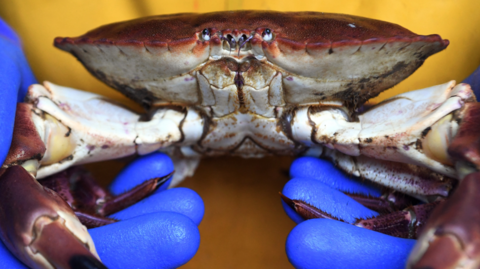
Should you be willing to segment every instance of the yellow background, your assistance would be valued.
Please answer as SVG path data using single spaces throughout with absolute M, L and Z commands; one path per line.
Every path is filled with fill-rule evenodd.
M 81 0 L 0 0 L 0 14 L 20 35 L 23 40 L 26 54 L 38 79 L 51 81 L 58 84 L 100 93 L 123 102 L 128 102 L 125 98 L 93 78 L 72 56 L 53 47 L 53 39 L 58 36 L 77 36 L 103 24 L 150 15 L 183 12 L 204 12 L 243 9 L 260 9 L 286 11 L 317 11 L 353 14 L 397 23 L 418 34 L 438 34 L 452 42 L 445 51 L 431 57 L 414 75 L 379 97 L 384 98 L 403 92 L 442 83 L 452 79 L 459 81 L 468 76 L 480 63 L 480 13 L 480 0 L 388 0 L 354 1 L 340 0 L 330 1 L 308 0 L 243 0 L 225 1 L 175 0 L 171 1 Z M 202 241 L 198 254 L 183 268 L 291 268 L 284 252 L 284 242 L 293 224 L 282 211 L 277 193 L 288 179 L 286 175 L 290 158 L 270 158 L 259 160 L 231 158 L 203 160 L 193 180 L 189 180 L 183 185 L 194 188 L 204 199 L 206 207 L 205 217 L 200 227 Z M 92 166 L 98 175 L 111 178 L 124 164 L 112 162 L 107 170 L 103 164 Z
M 105 95 L 116 98 L 123 98 L 96 80 L 70 55 L 57 49 L 52 46 L 53 39 L 58 36 L 77 36 L 103 24 L 150 15 L 184 12 L 205 12 L 242 9 L 258 9 L 288 11 L 318 11 L 351 14 L 383 20 L 399 24 L 418 34 L 438 34 L 451 41 L 450 46 L 444 51 L 428 59 L 424 65 L 413 75 L 405 81 L 381 96 L 385 98 L 405 91 L 423 88 L 432 85 L 439 84 L 451 79 L 462 80 L 480 64 L 480 4 L 478 0 L 391 0 L 351 1 L 345 0 L 325 1 L 315 0 L 311 1 L 291 0 L 233 0 L 229 1 L 213 0 L 209 1 L 191 0 L 155 1 L 99 0 L 39 0 L 23 1 L 0 0 L 0 16 L 16 29 L 24 41 L 27 56 L 39 81 L 49 80 L 55 83 L 89 91 L 100 92 Z

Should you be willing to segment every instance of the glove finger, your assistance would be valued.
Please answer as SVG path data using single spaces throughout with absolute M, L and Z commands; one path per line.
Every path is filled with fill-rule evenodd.
M 200 235 L 197 226 L 188 218 L 181 214 L 170 212 L 159 212 L 140 216 L 98 228 L 90 229 L 89 231 L 94 241 L 98 253 L 104 264 L 109 268 L 176 268 L 184 264 L 192 258 L 198 249 L 200 241 Z
M 7 39 L 0 36 L 0 85 L 2 85 L 2 95 L 0 99 L 0 119 L 2 123 L 0 126 L 0 150 L 0 163 L 3 163 L 5 159 L 9 149 L 12 137 L 13 128 L 17 101 L 22 101 L 30 84 L 37 83 L 24 56 L 21 48 Z M 10 28 L 0 20 L 0 27 L 8 34 Z
M 1 19 L 0 20 L 0 37 L 6 38 L 7 39 L 11 42 L 13 42 L 16 46 L 20 47 L 21 45 L 21 41 L 17 34 L 15 32 L 6 22 Z
M 290 178 L 311 178 L 319 181 L 333 188 L 343 192 L 363 194 L 377 197 L 381 195 L 381 189 L 378 187 L 367 181 L 359 180 L 355 177 L 346 174 L 337 168 L 329 161 L 313 157 L 302 157 L 296 159 L 292 164 L 290 170 Z
M 174 171 L 174 166 L 172 160 L 164 153 L 155 152 L 138 158 L 121 171 L 112 183 L 109 188 L 114 195 L 118 195 L 129 190 L 147 180 L 157 177 L 164 176 Z M 164 190 L 169 186 L 171 179 L 170 179 L 158 189 L 157 192 Z
M 37 83 L 37 81 L 30 67 L 21 47 L 21 41 L 17 34 L 13 30 L 10 26 L 0 19 L 0 60 L 7 65 L 0 66 L 0 73 L 7 76 L 7 80 L 18 80 L 20 78 L 19 85 L 11 89 L 16 95 L 17 99 L 19 102 L 23 101 L 30 85 Z M 15 99 L 6 99 L 3 95 L 2 97 L 6 100 L 15 103 Z M 4 90 L 6 84 L 2 84 Z M 10 89 L 6 88 L 8 92 Z
M 339 219 L 349 223 L 354 223 L 359 218 L 370 218 L 378 215 L 378 213 L 367 208 L 360 204 L 350 197 L 341 192 L 330 187 L 315 179 L 299 178 L 294 178 L 285 185 L 282 193 L 290 199 L 296 199 L 304 201 Z M 287 205 L 281 201 L 287 214 L 291 219 L 298 223 L 302 222 L 304 220 L 296 213 Z
M 25 265 L 12 255 L 5 245 L 4 245 L 2 241 L 0 241 L 0 268 L 4 268 L 23 269 L 29 269 Z
M 393 268 L 405 268 L 406 262 L 409 254 L 416 240 L 397 238 L 357 227 L 344 223 L 332 220 L 320 219 L 313 219 L 304 222 L 298 225 L 292 230 L 287 239 L 286 246 L 286 251 L 290 261 L 296 268 Z
M 11 56 L 7 47 L 13 47 L 13 45 L 8 43 L 8 41 L 0 38 L 0 48 L 3 48 L 0 52 L 0 85 L 2 85 L 2 96 L 0 99 L 0 119 L 2 123 L 0 126 L 0 162 L 3 163 L 10 147 L 12 136 L 18 91 L 21 83 L 21 77 L 17 67 L 15 61 L 11 60 Z
M 117 219 L 124 220 L 150 213 L 166 211 L 179 213 L 188 217 L 198 226 L 203 218 L 204 212 L 204 205 L 200 196 L 193 190 L 186 188 L 174 188 L 162 192 L 158 192 L 129 207 L 110 216 Z
M 20 52 L 18 61 L 20 66 L 21 78 L 21 83 L 20 88 L 18 91 L 18 102 L 23 102 L 27 93 L 28 89 L 32 84 L 36 84 L 38 83 L 29 65 L 25 56 L 22 51 Z

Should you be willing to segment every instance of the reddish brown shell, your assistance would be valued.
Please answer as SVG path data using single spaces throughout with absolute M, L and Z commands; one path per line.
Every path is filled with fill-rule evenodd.
M 55 45 L 60 47 L 62 43 L 73 42 L 77 43 L 131 41 L 151 43 L 160 42 L 168 43 L 178 41 L 186 42 L 191 41 L 196 41 L 196 34 L 206 28 L 214 28 L 218 30 L 235 29 L 242 30 L 246 29 L 252 31 L 260 29 L 269 28 L 275 33 L 277 41 L 283 41 L 289 43 L 292 47 L 309 45 L 322 47 L 334 43 L 338 46 L 343 46 L 360 41 L 373 40 L 381 42 L 394 37 L 397 41 L 410 40 L 419 36 L 396 24 L 350 15 L 311 12 L 294 12 L 288 13 L 268 11 L 230 11 L 201 14 L 187 13 L 146 17 L 129 21 L 109 24 L 88 32 L 84 35 L 77 38 L 55 38 Z M 443 40 L 437 35 L 430 35 L 422 38 L 432 42 L 440 41 L 445 48 L 448 44 L 448 40 Z

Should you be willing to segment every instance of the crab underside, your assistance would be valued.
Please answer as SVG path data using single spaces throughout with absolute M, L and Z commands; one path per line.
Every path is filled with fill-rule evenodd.
M 143 116 L 118 106 L 101 96 L 48 83 L 30 86 L 25 102 L 18 105 L 12 146 L 0 173 L 0 189 L 17 195 L 0 195 L 0 216 L 14 221 L 0 224 L 2 240 L 17 257 L 33 268 L 70 268 L 70 258 L 77 256 L 98 260 L 93 243 L 84 226 L 94 227 L 115 222 L 107 216 L 136 202 L 152 192 L 169 177 L 152 179 L 117 198 L 102 190 L 89 175 L 79 168 L 68 168 L 75 165 L 137 154 L 142 155 L 157 151 L 168 152 L 175 161 L 174 183 L 193 173 L 201 156 L 232 155 L 259 157 L 266 155 L 307 155 L 331 159 L 340 168 L 352 175 L 368 179 L 393 191 L 377 198 L 349 194 L 364 205 L 383 213 L 379 218 L 358 221 L 355 225 L 396 236 L 420 239 L 407 265 L 412 267 L 453 268 L 460 265 L 479 267 L 478 238 L 479 220 L 471 221 L 479 186 L 478 130 L 476 123 L 480 109 L 469 85 L 452 82 L 398 95 L 365 110 L 362 106 L 365 102 L 409 76 L 431 55 L 446 48 L 449 42 L 436 35 L 420 36 L 394 24 L 353 16 L 310 12 L 294 13 L 240 11 L 202 14 L 181 14 L 151 17 L 103 26 L 80 37 L 55 39 L 55 46 L 71 53 L 96 77 L 143 105 L 149 111 Z M 330 214 L 300 201 L 282 198 L 305 218 L 333 218 Z M 71 238 L 48 247 L 45 240 L 49 233 L 58 233 Z M 70 250 L 53 255 L 52 248 L 62 248 L 61 242 L 68 242 Z M 435 253 L 448 253 L 448 262 L 439 263 Z M 20 215 L 10 205 L 19 203 L 26 208 Z

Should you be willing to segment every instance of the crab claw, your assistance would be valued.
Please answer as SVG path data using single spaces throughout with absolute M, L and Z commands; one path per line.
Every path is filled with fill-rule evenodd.
M 31 106 L 26 104 L 18 104 L 12 142 L 5 162 L 0 170 L 0 238 L 14 255 L 31 268 L 106 268 L 100 262 L 92 240 L 86 228 L 81 224 L 68 204 L 56 193 L 51 190 L 40 185 L 34 177 L 41 159 L 44 157 L 45 147 L 36 129 L 32 119 Z
M 478 124 L 480 120 L 480 103 L 476 102 L 470 102 L 472 103 L 467 103 L 463 109 L 459 111 L 459 115 L 462 120 L 460 127 L 454 139 L 448 148 L 448 154 L 453 158 L 457 160 L 456 167 L 460 178 L 462 178 L 466 175 L 480 170 L 480 125 Z
M 32 268 L 107 268 L 100 262 L 92 240 L 85 227 L 80 223 L 71 209 L 56 193 L 47 188 L 42 187 L 22 166 L 14 166 L 0 170 L 0 218 L 0 229 L 2 239 L 6 246 L 23 262 Z
M 459 112 L 462 119 L 460 127 L 454 139 L 448 148 L 448 154 L 454 159 L 459 178 L 463 178 L 458 187 L 448 200 L 442 203 L 435 209 L 425 227 L 423 232 L 409 258 L 408 268 L 480 268 L 480 210 L 477 205 L 480 198 L 480 155 L 480 128 L 478 124 L 480 117 L 480 103 L 467 103 Z
M 441 204 L 434 210 L 409 258 L 408 267 L 411 268 L 480 268 L 480 211 L 476 206 L 480 198 L 480 172 L 470 174 L 464 178 L 458 188 L 449 199 Z

